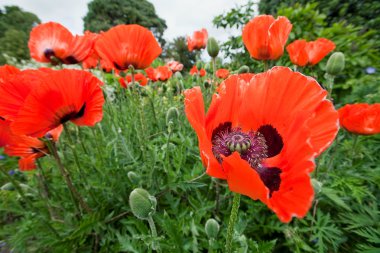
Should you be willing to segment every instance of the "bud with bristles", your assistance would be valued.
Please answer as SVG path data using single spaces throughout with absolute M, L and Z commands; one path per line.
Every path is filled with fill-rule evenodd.
M 217 221 L 216 220 L 211 218 L 212 219 L 208 219 L 205 225 L 205 231 L 207 235 L 210 239 L 216 239 L 217 235 L 219 231 L 220 227 Z
M 237 70 L 238 74 L 247 73 L 249 73 L 250 70 L 248 66 L 244 65 L 242 66 Z
M 326 72 L 329 74 L 334 76 L 342 72 L 345 67 L 345 57 L 343 53 L 339 52 L 336 52 L 332 54 L 328 60 L 326 67 Z
M 207 51 L 210 57 L 215 58 L 218 56 L 219 50 L 219 46 L 216 40 L 214 39 L 216 38 L 210 37 L 207 42 Z
M 140 179 L 140 178 L 135 172 L 131 171 L 127 173 L 127 175 L 129 179 L 132 183 L 137 185 L 139 183 Z
M 153 215 L 155 213 L 157 202 L 155 197 L 150 195 L 146 190 L 139 188 L 135 188 L 131 193 L 129 197 L 129 204 L 131 208 L 132 212 L 137 218 L 142 219 L 147 219 Z

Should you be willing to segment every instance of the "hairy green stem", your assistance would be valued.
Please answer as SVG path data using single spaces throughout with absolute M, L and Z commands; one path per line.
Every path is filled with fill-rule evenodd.
M 155 224 L 151 215 L 149 215 L 148 219 L 147 219 L 149 224 L 152 235 L 155 238 L 157 238 L 157 232 Z M 159 243 L 157 243 L 153 242 L 152 248 L 158 252 L 162 252 L 161 251 Z
M 234 193 L 233 203 L 230 216 L 229 223 L 227 231 L 226 248 L 226 253 L 231 253 L 232 251 L 232 244 L 234 231 L 234 227 L 237 220 L 238 213 L 240 202 L 240 194 L 238 193 Z

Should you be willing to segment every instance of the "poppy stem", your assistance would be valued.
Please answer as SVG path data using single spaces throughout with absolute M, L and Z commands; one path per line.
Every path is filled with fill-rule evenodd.
M 82 209 L 84 209 L 87 213 L 91 213 L 92 211 L 82 197 L 73 184 L 69 173 L 64 167 L 60 158 L 56 147 L 54 142 L 50 140 L 47 141 L 49 148 L 50 149 L 57 163 L 59 169 L 66 182 L 67 185 L 71 193 L 78 201 Z
M 131 81 L 133 87 L 135 84 L 135 70 L 133 65 L 129 65 L 128 67 L 131 72 Z
M 332 98 L 332 93 L 334 84 L 334 80 L 335 76 L 328 74 L 325 75 L 327 81 L 328 89 L 328 95 L 327 97 L 330 101 Z
M 264 72 L 265 72 L 269 69 L 269 65 L 268 60 L 263 60 L 264 67 L 262 68 L 264 68 Z
M 157 232 L 155 224 L 153 219 L 151 215 L 150 214 L 148 218 L 147 219 L 147 220 L 149 224 L 150 230 L 151 228 L 152 237 L 157 238 Z M 161 251 L 159 243 L 153 242 L 152 244 L 152 248 L 158 252 L 162 252 Z
M 234 231 L 234 227 L 237 219 L 240 202 L 240 194 L 238 193 L 234 193 L 233 203 L 230 216 L 229 223 L 227 231 L 226 248 L 226 253 L 231 253 L 232 251 L 232 243 Z

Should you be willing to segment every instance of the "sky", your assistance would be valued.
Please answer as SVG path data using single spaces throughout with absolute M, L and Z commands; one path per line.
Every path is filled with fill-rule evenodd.
M 230 30 L 216 29 L 212 24 L 212 20 L 215 16 L 226 12 L 232 8 L 247 2 L 246 0 L 149 0 L 155 7 L 157 15 L 164 19 L 168 27 L 164 35 L 165 39 L 170 40 L 178 36 L 192 35 L 193 32 L 202 28 L 206 28 L 210 36 L 214 37 L 219 41 L 226 41 L 230 34 L 238 34 L 242 32 L 235 29 Z M 87 14 L 87 5 L 91 0 L 0 0 L 0 8 L 6 5 L 19 5 L 23 10 L 32 12 L 38 16 L 42 22 L 54 21 L 60 23 L 66 27 L 74 34 L 81 34 L 83 31 L 83 22 L 82 18 Z

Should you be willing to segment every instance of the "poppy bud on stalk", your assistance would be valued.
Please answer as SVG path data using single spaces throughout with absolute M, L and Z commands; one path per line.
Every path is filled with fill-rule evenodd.
M 131 171 L 127 173 L 127 175 L 130 181 L 134 184 L 138 184 L 140 180 L 140 177 L 134 172 Z
M 170 108 L 169 108 L 166 114 L 166 123 L 168 126 L 170 122 L 174 122 L 177 121 L 177 120 L 179 116 L 179 112 L 177 108 L 176 107 L 172 107 Z
M 250 70 L 248 66 L 244 65 L 242 66 L 237 70 L 238 74 L 247 73 L 249 73 Z
M 210 37 L 207 42 L 207 51 L 210 57 L 215 58 L 218 56 L 219 50 L 219 46 L 216 40 L 214 39 L 216 38 Z
M 340 73 L 344 69 L 345 65 L 345 57 L 343 53 L 339 52 L 336 52 L 332 54 L 328 60 L 326 67 L 326 72 L 331 75 L 335 75 L 334 76 Z
M 208 219 L 205 225 L 205 231 L 209 239 L 216 239 L 217 235 L 219 231 L 220 227 L 217 221 L 216 220 L 211 218 L 212 219 Z
M 139 188 L 135 188 L 131 193 L 129 197 L 129 204 L 131 208 L 133 214 L 138 218 L 144 220 L 144 219 L 148 219 L 155 213 L 157 202 L 155 197 L 150 195 L 146 190 Z

